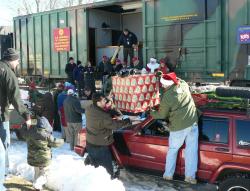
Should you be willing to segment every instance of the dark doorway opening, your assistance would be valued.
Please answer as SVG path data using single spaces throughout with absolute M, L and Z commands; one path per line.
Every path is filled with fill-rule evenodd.
M 94 67 L 96 64 L 96 54 L 95 43 L 96 45 L 95 40 L 96 40 L 95 37 L 95 28 L 89 28 L 89 60 Z

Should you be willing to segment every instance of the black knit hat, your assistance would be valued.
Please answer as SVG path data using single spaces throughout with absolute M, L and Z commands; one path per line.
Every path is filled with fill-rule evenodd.
M 3 55 L 3 59 L 9 61 L 14 61 L 19 59 L 19 55 L 17 51 L 16 50 L 12 48 L 8 48 L 4 53 Z

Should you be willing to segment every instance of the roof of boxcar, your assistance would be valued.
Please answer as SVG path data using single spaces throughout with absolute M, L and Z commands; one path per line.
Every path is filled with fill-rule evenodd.
M 117 3 L 134 2 L 136 1 L 134 0 L 106 0 L 98 2 L 97 2 L 85 4 L 74 6 L 64 8 L 56 9 L 48 11 L 47 11 L 36 13 L 26 15 L 18 16 L 13 18 L 14 20 L 19 19 L 35 16 L 44 15 L 58 12 L 65 11 L 88 8 L 96 8 L 105 6 L 109 6 Z M 136 0 L 139 1 L 141 0 Z

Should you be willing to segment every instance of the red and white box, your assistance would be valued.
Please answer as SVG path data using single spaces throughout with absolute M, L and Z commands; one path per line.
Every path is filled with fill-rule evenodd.
M 160 101 L 159 94 L 159 82 L 157 78 L 154 74 L 144 74 L 142 75 L 133 75 L 126 77 L 120 77 L 116 76 L 112 77 L 113 95 L 114 93 L 116 107 L 122 111 L 133 113 L 138 113 L 146 111 L 149 107 L 152 107 L 158 105 Z

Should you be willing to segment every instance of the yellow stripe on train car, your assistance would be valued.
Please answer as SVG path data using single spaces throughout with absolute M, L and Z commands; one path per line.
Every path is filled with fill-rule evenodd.
M 224 77 L 226 75 L 223 73 L 212 73 L 212 77 Z

